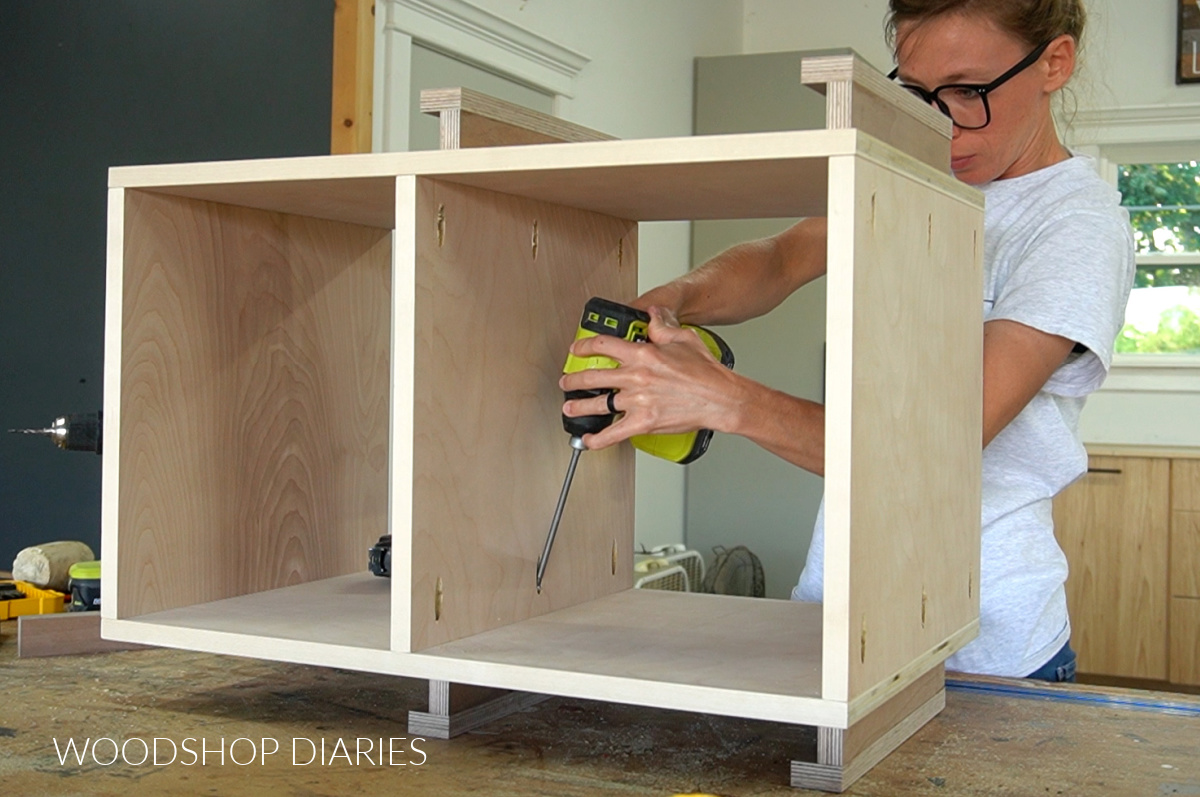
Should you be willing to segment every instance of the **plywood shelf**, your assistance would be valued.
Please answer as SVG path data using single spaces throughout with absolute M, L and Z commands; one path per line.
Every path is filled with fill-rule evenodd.
M 821 607 L 815 604 L 630 589 L 413 654 L 390 651 L 389 581 L 367 574 L 355 574 L 109 622 L 109 631 L 145 643 L 422 677 L 491 686 L 780 721 L 845 726 L 847 716 L 844 704 L 821 700 Z
M 178 637 L 170 629 L 219 632 L 264 639 L 264 647 L 269 648 L 274 639 L 316 643 L 337 647 L 388 650 L 390 646 L 390 583 L 385 579 L 364 573 L 332 578 L 138 616 L 129 619 L 147 628 L 162 628 L 166 638 Z

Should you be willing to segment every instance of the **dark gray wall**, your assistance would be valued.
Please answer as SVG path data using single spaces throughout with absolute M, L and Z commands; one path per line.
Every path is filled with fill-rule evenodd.
M 105 242 L 107 167 L 119 165 L 329 153 L 333 0 L 1 0 L 0 5 L 0 570 L 7 570 L 20 548 L 57 539 L 80 539 L 99 554 L 100 456 L 58 450 L 47 439 L 6 434 L 9 427 L 44 426 L 59 414 L 99 410 L 102 397 Z

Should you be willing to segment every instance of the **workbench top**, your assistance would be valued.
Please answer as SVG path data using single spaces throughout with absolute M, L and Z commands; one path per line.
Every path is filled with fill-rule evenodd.
M 11 794 L 127 795 L 131 789 L 154 794 L 457 795 L 669 795 L 679 792 L 709 792 L 721 795 L 804 795 L 788 786 L 788 762 L 815 746 L 813 730 L 767 722 L 555 698 L 456 739 L 418 741 L 419 756 L 407 740 L 394 742 L 396 766 L 379 765 L 378 739 L 407 737 L 407 711 L 424 708 L 425 681 L 163 649 L 44 659 L 16 660 L 16 623 L 0 623 L 0 678 L 7 696 L 0 704 L 0 781 Z M 1200 794 L 1200 697 L 1096 687 L 1041 685 L 1019 680 L 975 678 L 949 681 L 945 710 L 849 789 L 850 795 L 1137 795 Z M 190 737 L 193 750 L 225 744 L 225 765 L 210 751 L 205 767 L 177 762 L 166 766 L 84 763 L 59 763 L 54 744 L 98 738 L 159 740 L 161 757 Z M 279 741 L 279 753 L 243 766 L 231 762 L 229 745 L 240 738 L 233 755 L 245 763 L 253 746 L 260 758 L 264 739 Z M 292 765 L 310 757 L 324 738 L 328 764 Z M 135 763 L 143 753 L 139 743 L 130 741 L 125 755 Z M 375 745 L 354 764 L 356 739 Z M 106 741 L 98 758 L 105 763 L 116 750 Z M 350 754 L 331 759 L 340 738 Z

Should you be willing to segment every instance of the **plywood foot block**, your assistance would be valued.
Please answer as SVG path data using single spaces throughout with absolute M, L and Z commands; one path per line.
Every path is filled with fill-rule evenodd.
M 546 700 L 548 695 L 495 689 L 430 680 L 429 711 L 409 711 L 409 734 L 431 738 L 449 739 Z
M 841 793 L 945 708 L 944 669 L 940 666 L 916 681 L 849 729 L 818 727 L 817 762 L 792 761 L 790 782 L 793 787 Z

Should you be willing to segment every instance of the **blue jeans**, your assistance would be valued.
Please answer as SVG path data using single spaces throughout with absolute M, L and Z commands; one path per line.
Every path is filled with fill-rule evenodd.
M 1026 676 L 1026 678 L 1052 682 L 1075 682 L 1077 656 L 1068 642 L 1044 665 L 1034 672 Z

